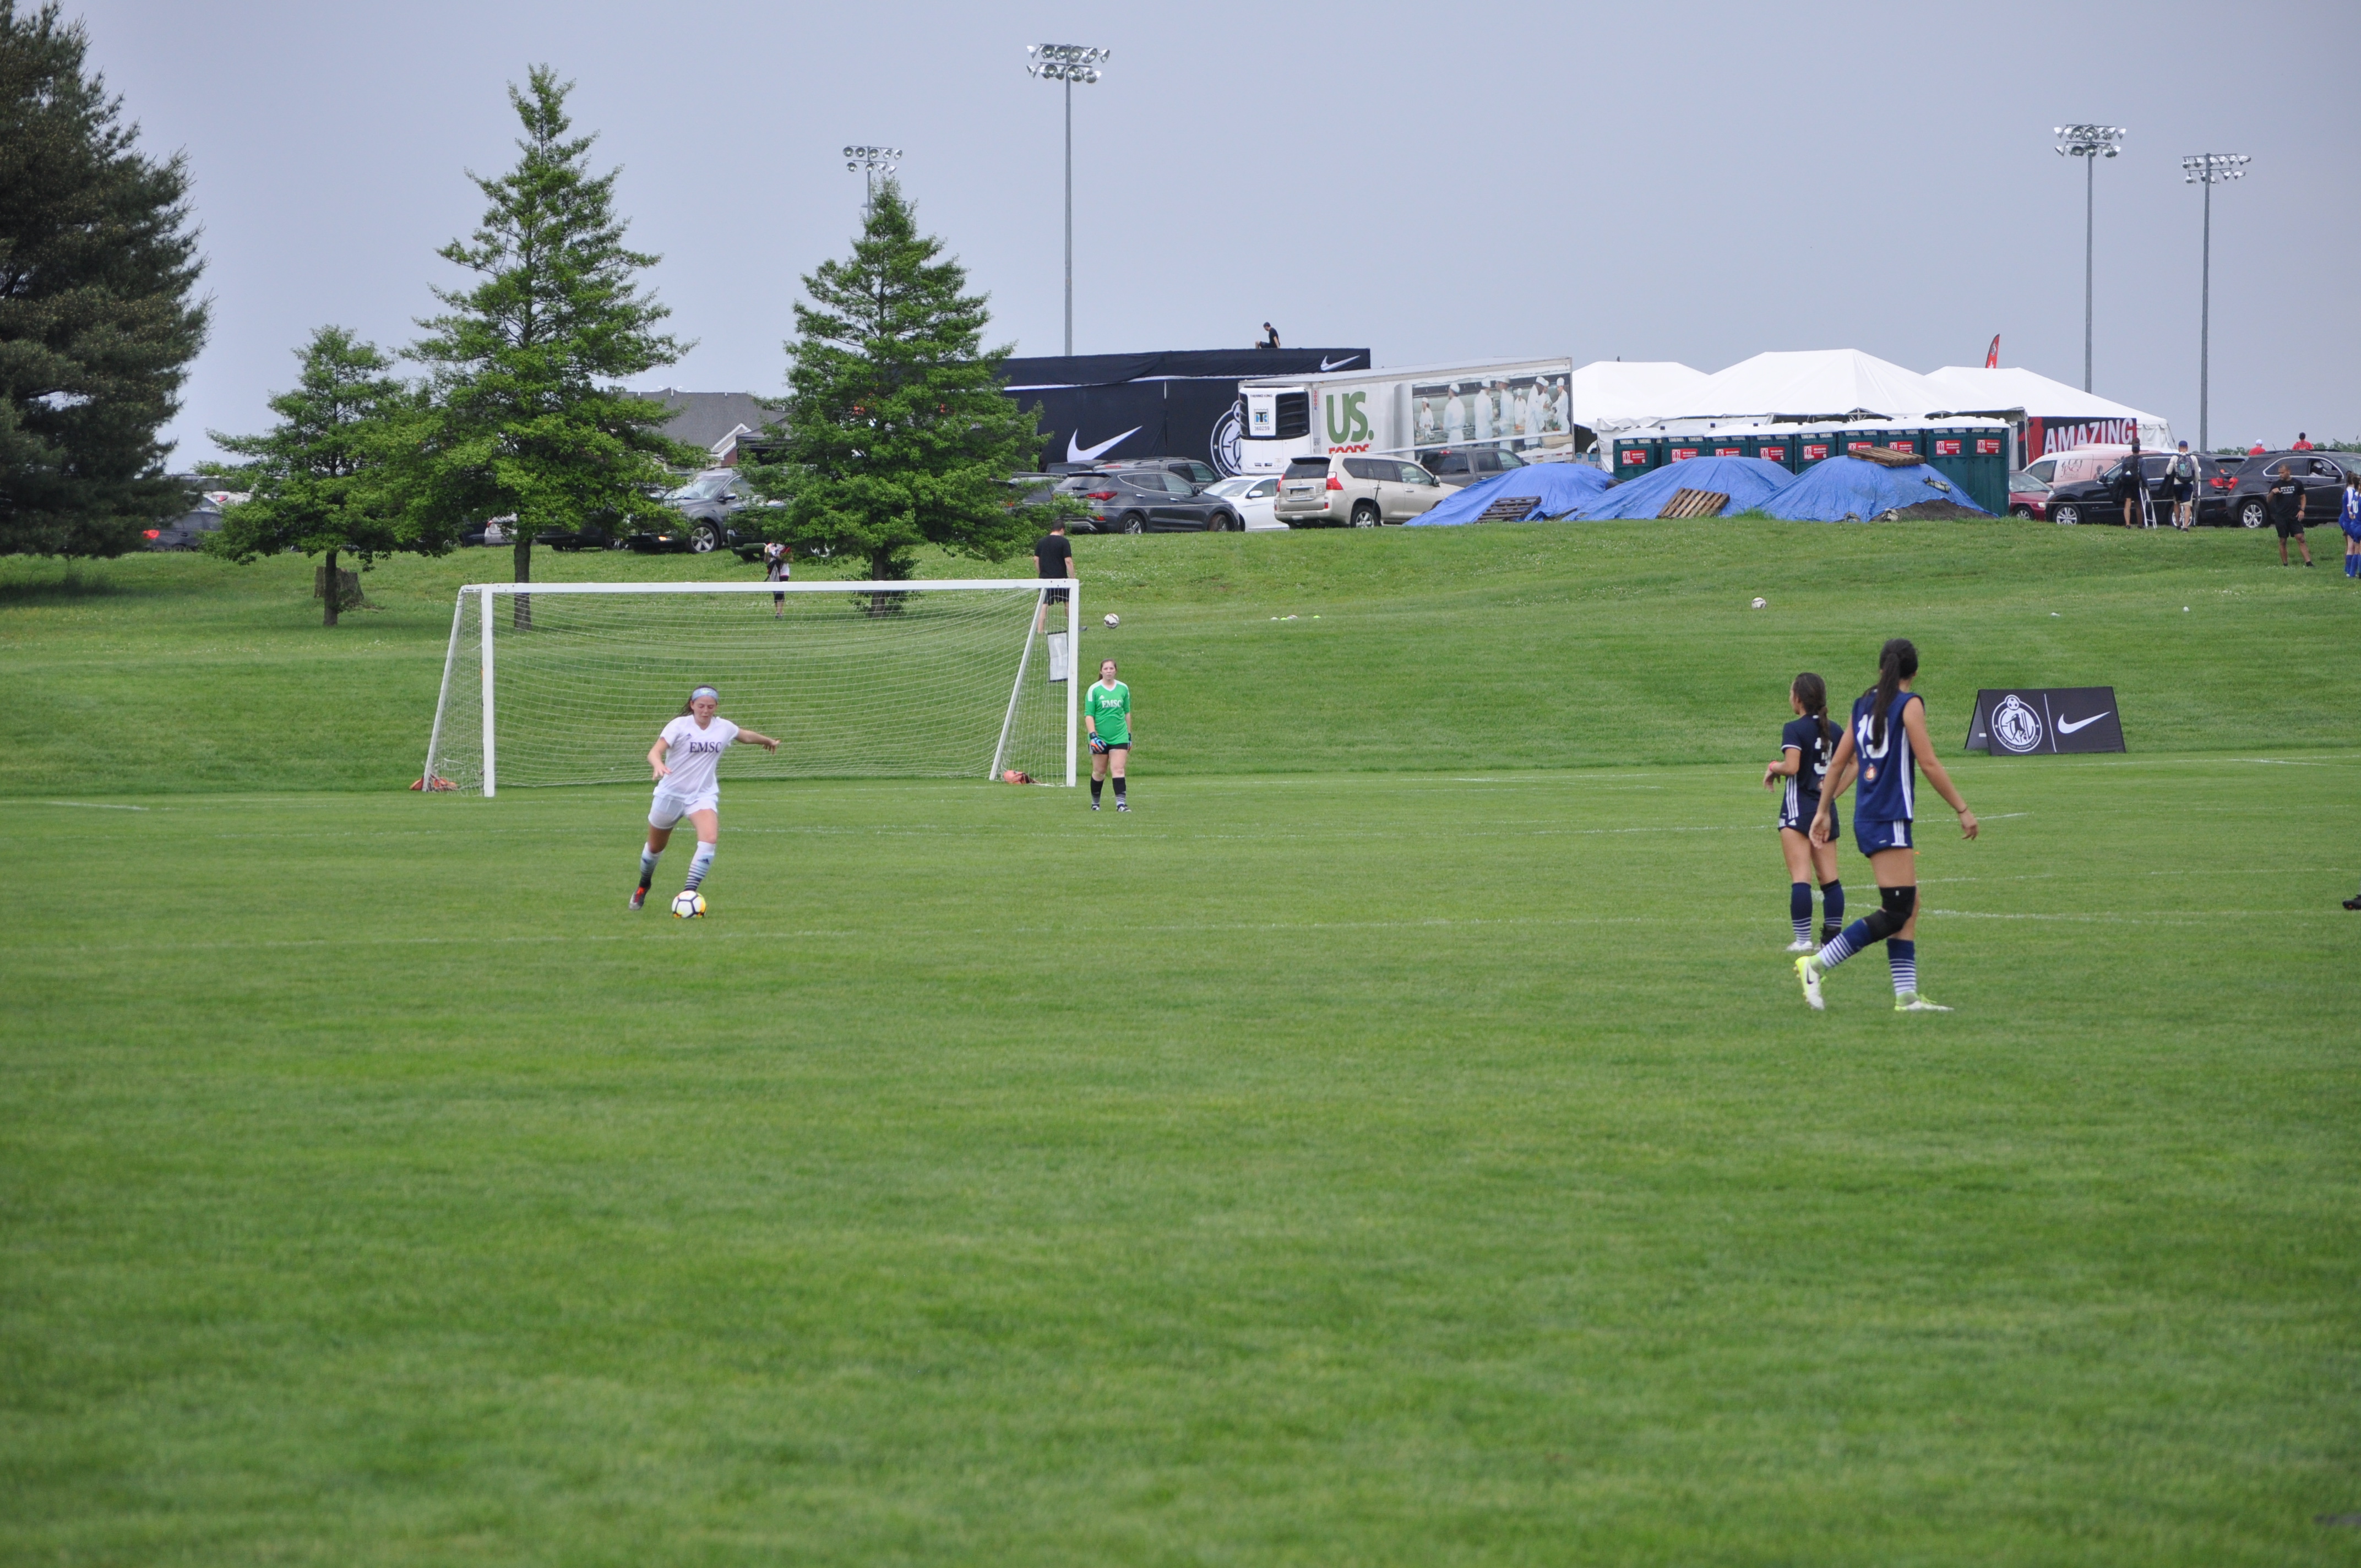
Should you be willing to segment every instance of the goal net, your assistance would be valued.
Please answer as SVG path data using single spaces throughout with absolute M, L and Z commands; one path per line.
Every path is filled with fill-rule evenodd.
M 782 741 L 776 754 L 741 745 L 724 754 L 724 777 L 917 776 L 986 778 L 1018 770 L 1043 784 L 1072 784 L 1078 689 L 1071 657 L 1079 645 L 1079 585 L 1065 603 L 1049 605 L 1038 580 L 474 585 L 459 590 L 423 784 L 493 794 L 496 787 L 648 781 L 647 751 L 697 684 L 719 688 L 725 717 Z

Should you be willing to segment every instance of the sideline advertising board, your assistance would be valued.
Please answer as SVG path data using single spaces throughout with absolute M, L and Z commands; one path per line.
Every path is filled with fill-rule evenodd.
M 2113 687 L 2081 688 L 2005 688 L 1979 690 L 1965 749 L 2000 755 L 2121 752 L 2127 751 Z

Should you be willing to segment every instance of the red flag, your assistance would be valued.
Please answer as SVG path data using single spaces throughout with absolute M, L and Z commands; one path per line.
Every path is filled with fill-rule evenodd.
M 1985 368 L 1998 368 L 1998 356 L 2000 335 L 1996 334 L 1989 346 L 1985 362 Z

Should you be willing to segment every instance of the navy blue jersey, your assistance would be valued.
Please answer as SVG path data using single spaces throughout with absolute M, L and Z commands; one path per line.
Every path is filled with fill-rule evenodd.
M 1883 745 L 1873 741 L 1871 713 L 1876 696 L 1874 688 L 1853 704 L 1851 728 L 1858 761 L 1855 816 L 1857 839 L 1861 821 L 1908 821 L 1914 818 L 1915 762 L 1902 718 L 1909 704 L 1922 700 L 1914 693 L 1905 692 L 1896 695 L 1886 715 Z
M 1825 776 L 1840 733 L 1831 726 L 1824 737 L 1820 719 L 1806 716 L 1790 720 L 1783 729 L 1781 749 L 1798 751 L 1798 771 L 1787 779 L 1781 805 L 1781 826 L 1797 826 L 1807 830 L 1823 790 Z

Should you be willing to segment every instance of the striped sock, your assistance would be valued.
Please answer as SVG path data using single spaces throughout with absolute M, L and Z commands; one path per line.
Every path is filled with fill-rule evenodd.
M 661 851 L 643 847 L 640 858 L 640 877 L 638 885 L 644 892 L 651 884 Z
M 1840 928 L 1843 924 L 1843 915 L 1845 905 L 1844 893 L 1840 880 L 1833 880 L 1822 885 L 1823 920 L 1825 926 Z
M 1840 963 L 1870 942 L 1865 921 L 1856 921 L 1847 927 L 1831 942 L 1822 948 L 1817 956 L 1818 962 L 1824 970 Z
M 1915 993 L 1917 988 L 1915 955 L 1915 941 L 1894 938 L 1886 943 L 1894 990 L 1897 996 Z
M 1812 904 L 1809 883 L 1797 882 L 1791 884 L 1791 919 L 1796 940 L 1801 941 L 1808 940 L 1811 934 L 1811 918 Z
M 696 892 L 708 872 L 717 849 L 717 844 L 700 841 L 695 852 L 684 891 Z

